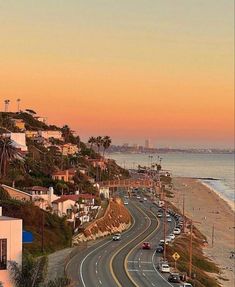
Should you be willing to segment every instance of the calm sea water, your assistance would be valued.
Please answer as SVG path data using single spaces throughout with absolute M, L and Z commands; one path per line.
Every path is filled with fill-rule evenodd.
M 218 179 L 220 180 L 203 180 L 203 182 L 207 184 L 222 196 L 226 200 L 235 203 L 235 192 L 234 188 L 235 184 L 234 177 L 234 154 L 198 154 L 182 153 L 152 154 L 130 154 L 112 153 L 108 155 L 108 157 L 116 160 L 117 163 L 123 167 L 130 168 L 137 167 L 139 163 L 141 165 L 150 166 L 151 162 L 157 162 L 159 155 L 162 159 L 162 168 L 171 172 L 173 176 L 208 178 Z

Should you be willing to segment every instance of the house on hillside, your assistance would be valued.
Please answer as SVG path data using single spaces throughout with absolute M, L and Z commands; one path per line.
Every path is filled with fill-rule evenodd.
M 28 150 L 28 148 L 26 144 L 26 137 L 25 133 L 15 133 L 12 132 L 8 133 L 4 133 L 3 136 L 4 137 L 10 138 L 12 142 L 12 145 L 16 148 L 22 152 L 27 152 Z
M 11 119 L 11 121 L 15 124 L 13 125 L 22 131 L 26 130 L 25 129 L 25 124 L 24 120 L 20 119 Z
M 77 145 L 69 143 L 66 143 L 66 144 L 59 146 L 58 147 L 62 154 L 63 155 L 65 156 L 77 154 L 80 150 Z
M 38 132 L 38 135 L 43 138 L 48 140 L 48 139 L 52 138 L 61 140 L 63 139 L 62 134 L 62 132 L 57 130 L 50 130 L 42 131 L 42 130 Z
M 48 187 L 50 188 L 39 186 L 34 186 L 26 189 L 26 192 L 30 194 L 32 196 L 32 200 L 36 206 L 40 207 L 42 209 L 47 210 L 52 207 L 52 202 L 60 197 L 56 195 L 55 196 L 53 187 Z
M 13 261 L 20 265 L 22 264 L 22 219 L 7 217 L 2 215 L 2 207 L 0 207 L 0 280 L 4 287 L 13 287 L 13 285 L 10 276 L 9 265 L 9 261 Z
M 2 184 L 2 188 L 7 191 L 10 197 L 17 200 L 28 201 L 32 201 L 37 206 L 42 209 L 47 210 L 52 207 L 52 202 L 60 197 L 54 194 L 54 191 L 52 187 L 47 188 L 39 186 L 35 186 L 27 188 L 25 191 L 20 190 L 6 185 Z
M 52 207 L 54 212 L 59 216 L 66 216 L 68 221 L 73 222 L 77 219 L 78 219 L 82 222 L 80 223 L 88 222 L 92 219 L 94 218 L 94 214 L 98 211 L 99 207 L 95 205 L 95 196 L 94 196 L 90 194 L 75 194 L 71 195 L 63 195 L 59 198 L 56 200 L 52 202 Z
M 33 114 L 34 119 L 35 119 L 45 124 L 46 124 L 47 120 L 47 118 L 45 117 L 34 115 Z
M 36 138 L 38 135 L 38 131 L 32 130 L 27 130 L 25 131 L 26 137 L 27 138 Z
M 53 173 L 52 175 L 52 179 L 55 180 L 59 180 L 67 182 L 74 183 L 74 180 L 73 179 L 76 173 L 76 169 L 72 168 L 70 169 L 64 170 L 60 170 Z

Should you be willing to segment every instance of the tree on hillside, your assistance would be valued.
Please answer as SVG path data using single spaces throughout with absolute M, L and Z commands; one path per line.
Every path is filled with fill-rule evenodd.
M 8 138 L 1 138 L 0 141 L 0 177 L 2 177 L 6 176 L 8 166 L 9 162 L 10 162 L 18 157 L 19 157 L 19 153 L 17 149 L 12 145 L 12 141 Z
M 9 200 L 10 198 L 10 196 L 6 190 L 0 186 L 0 201 L 3 200 Z
M 99 137 L 96 137 L 96 139 L 95 143 L 97 147 L 98 153 L 100 153 L 100 149 L 103 143 L 103 140 L 101 136 L 97 136 Z
M 88 141 L 88 143 L 90 144 L 90 148 L 92 151 L 93 146 L 96 142 L 96 138 L 93 136 L 91 136 Z
M 103 153 L 103 158 L 105 153 L 105 152 L 110 146 L 112 142 L 111 138 L 109 136 L 105 136 L 102 141 L 103 145 L 103 150 L 104 148 Z
M 48 265 L 47 262 L 47 258 L 43 257 L 36 259 L 30 256 L 24 256 L 22 266 L 20 266 L 16 263 L 14 262 L 10 262 L 10 269 L 11 277 L 15 287 L 20 287 L 24 286 L 25 287 L 68 287 L 71 281 L 68 279 L 63 277 L 54 279 L 55 280 L 50 280 L 48 283 L 46 280 L 46 273 Z

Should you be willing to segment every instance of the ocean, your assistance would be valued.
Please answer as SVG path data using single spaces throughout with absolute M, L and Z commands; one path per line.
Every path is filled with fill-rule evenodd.
M 143 166 L 150 166 L 151 162 L 155 163 L 159 160 L 158 155 L 162 160 L 162 169 L 170 171 L 174 177 L 175 176 L 201 178 L 202 182 L 218 193 L 221 197 L 234 207 L 235 201 L 234 159 L 234 154 L 206 154 L 176 153 L 154 154 L 137 154 L 109 153 L 108 157 L 115 160 L 121 166 L 127 168 L 136 168 L 139 164 Z

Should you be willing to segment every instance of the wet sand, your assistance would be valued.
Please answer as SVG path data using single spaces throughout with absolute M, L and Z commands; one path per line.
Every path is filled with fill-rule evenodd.
M 235 249 L 235 214 L 227 202 L 222 199 L 219 195 L 198 180 L 189 178 L 173 178 L 173 191 L 175 196 L 170 200 L 174 204 L 182 211 L 183 205 L 183 195 L 185 198 L 185 215 L 190 218 L 201 223 L 194 223 L 203 234 L 207 237 L 208 243 L 208 247 L 204 249 L 205 254 L 215 262 L 218 264 L 222 271 L 221 277 L 229 279 L 229 281 L 220 280 L 222 286 L 227 287 L 234 286 L 235 258 L 229 258 L 231 254 L 230 252 Z M 213 224 L 214 226 L 214 245 L 212 248 L 212 234 Z

